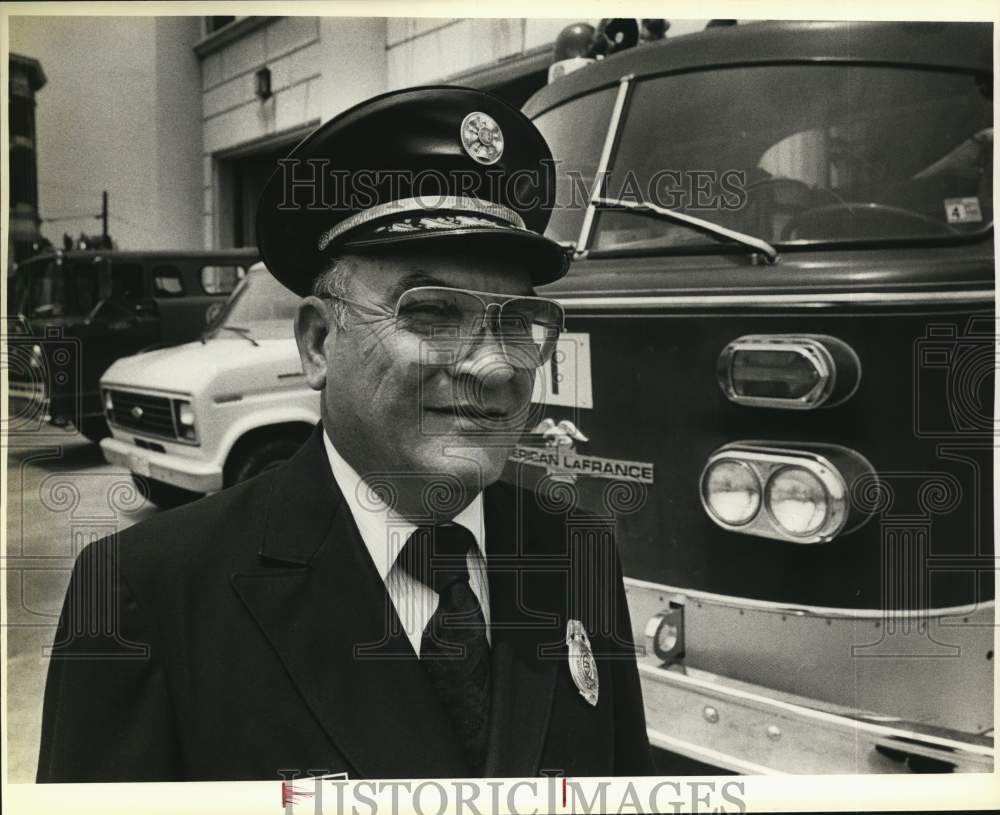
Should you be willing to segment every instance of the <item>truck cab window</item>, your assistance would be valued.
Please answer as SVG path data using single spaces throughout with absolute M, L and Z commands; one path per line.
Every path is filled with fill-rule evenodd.
M 992 221 L 992 105 L 981 80 L 974 74 L 852 64 L 834 65 L 762 65 L 649 78 L 636 83 L 608 179 L 606 198 L 646 200 L 776 244 L 848 243 L 971 237 L 986 233 Z M 593 250 L 684 252 L 722 246 L 716 239 L 692 227 L 617 209 L 598 212 Z
M 556 196 L 557 206 L 553 211 L 546 233 L 548 237 L 561 242 L 575 242 L 578 238 L 590 193 L 594 186 L 596 171 L 611 115 L 612 108 L 617 89 L 615 85 L 572 100 L 543 113 L 534 121 L 549 145 L 556 163 Z

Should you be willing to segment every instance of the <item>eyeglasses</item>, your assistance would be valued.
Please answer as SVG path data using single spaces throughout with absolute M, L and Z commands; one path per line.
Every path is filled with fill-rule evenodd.
M 563 307 L 554 300 L 539 297 L 515 296 L 436 286 L 421 286 L 408 289 L 400 295 L 394 309 L 371 304 L 360 303 L 337 295 L 333 297 L 363 310 L 395 317 L 398 327 L 422 338 L 431 364 L 453 364 L 466 357 L 486 329 L 493 330 L 509 363 L 518 368 L 537 368 L 549 361 L 554 352 L 559 335 L 564 330 L 565 316 Z

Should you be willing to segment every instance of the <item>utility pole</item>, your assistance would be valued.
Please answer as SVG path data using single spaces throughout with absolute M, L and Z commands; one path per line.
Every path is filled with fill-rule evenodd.
M 105 189 L 102 193 L 102 209 L 101 213 L 102 227 L 102 247 L 108 245 L 108 193 Z

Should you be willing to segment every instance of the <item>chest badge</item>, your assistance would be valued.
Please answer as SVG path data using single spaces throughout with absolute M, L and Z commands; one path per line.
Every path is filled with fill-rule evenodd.
M 571 676 L 580 693 L 590 705 L 596 706 L 598 700 L 599 684 L 597 666 L 591 648 L 587 634 L 581 622 L 571 619 L 567 621 L 566 642 L 568 650 L 568 659 Z
M 504 150 L 504 138 L 498 123 L 488 114 L 481 112 L 473 112 L 464 117 L 460 130 L 461 141 L 464 149 L 474 160 L 482 164 L 490 165 L 499 160 Z

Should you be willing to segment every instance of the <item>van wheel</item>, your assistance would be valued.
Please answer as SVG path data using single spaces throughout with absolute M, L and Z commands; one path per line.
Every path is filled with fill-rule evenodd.
M 177 507 L 202 497 L 201 493 L 187 490 L 167 483 L 137 475 L 132 472 L 132 481 L 140 491 L 145 492 L 149 501 L 162 509 L 167 509 Z
M 110 436 L 110 431 L 104 417 L 87 417 L 82 418 L 77 428 L 81 435 L 93 443 L 98 444 L 104 438 Z
M 295 454 L 303 442 L 289 438 L 271 438 L 242 452 L 237 459 L 233 461 L 231 466 L 227 466 L 227 486 L 242 482 L 281 465 Z

